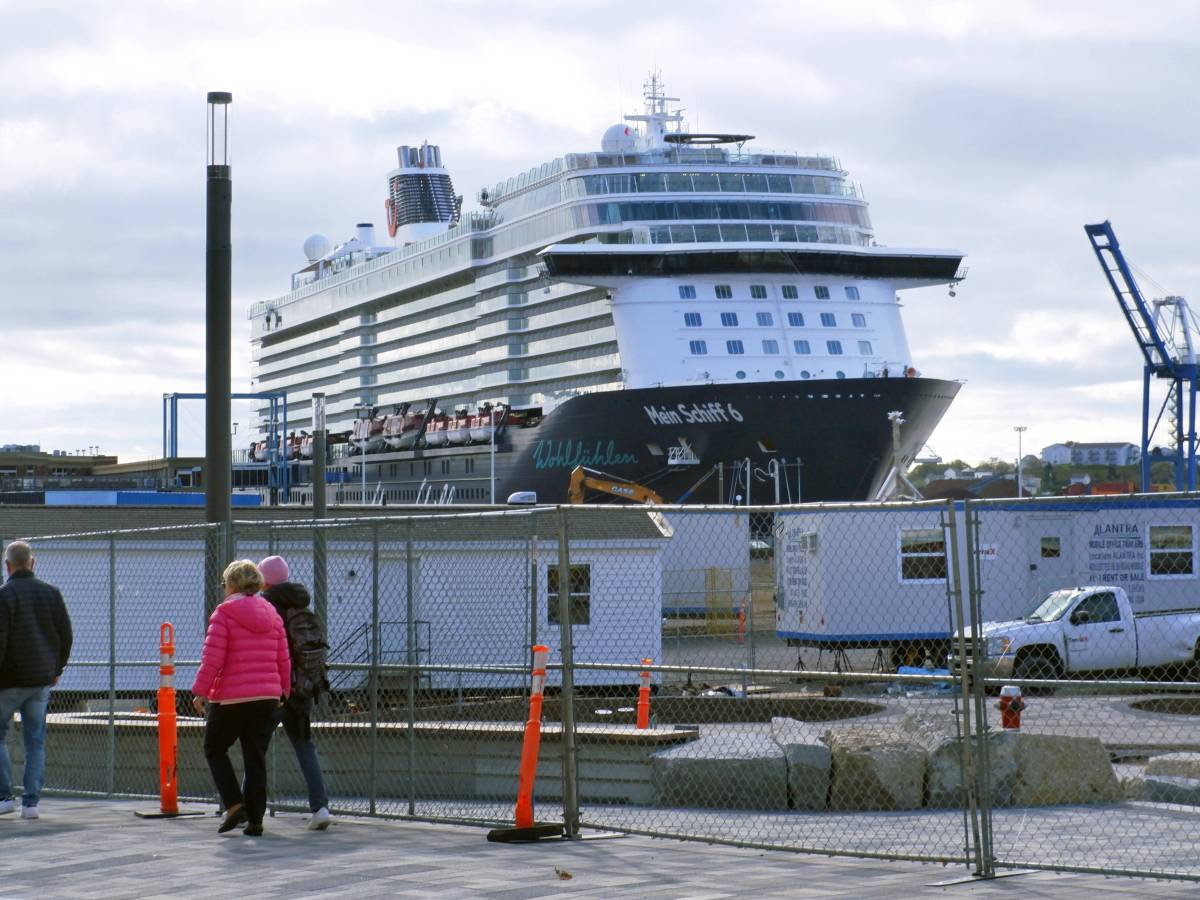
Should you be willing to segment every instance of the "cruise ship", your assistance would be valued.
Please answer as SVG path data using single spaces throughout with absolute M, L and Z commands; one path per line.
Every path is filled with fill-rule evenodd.
M 477 193 L 478 209 L 464 213 L 439 145 L 400 146 L 384 200 L 388 240 L 378 239 L 369 223 L 337 247 L 318 234 L 304 242 L 307 264 L 292 276 L 291 292 L 251 307 L 254 390 L 286 394 L 287 421 L 296 434 L 280 442 L 292 485 L 308 481 L 313 392 L 327 395 L 328 430 L 344 443 L 333 455 L 348 476 L 339 490 L 342 502 L 501 502 L 519 492 L 545 503 L 579 499 L 580 471 L 609 488 L 586 499 L 613 502 L 636 486 L 666 503 L 761 503 L 865 499 L 878 495 L 899 457 L 902 466 L 918 453 L 956 395 L 960 383 L 923 376 L 910 353 L 901 317 L 900 291 L 959 282 L 965 272 L 959 251 L 889 247 L 877 242 L 864 196 L 835 157 L 754 150 L 750 134 L 692 132 L 656 74 L 645 84 L 645 111 L 604 130 L 599 150 L 567 154 Z M 903 416 L 900 447 L 893 446 L 892 412 Z

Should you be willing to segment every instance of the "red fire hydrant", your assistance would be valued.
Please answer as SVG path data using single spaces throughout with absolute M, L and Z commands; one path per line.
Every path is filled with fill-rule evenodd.
M 999 707 L 1001 714 L 1001 725 L 1004 730 L 1019 730 L 1021 726 L 1021 712 L 1026 708 L 1022 697 L 1020 687 L 1015 685 L 1006 685 L 1001 690 L 1000 694 Z

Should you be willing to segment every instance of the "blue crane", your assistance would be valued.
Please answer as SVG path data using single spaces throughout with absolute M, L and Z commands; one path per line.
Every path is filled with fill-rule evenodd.
M 1142 491 L 1150 490 L 1151 461 L 1172 462 L 1176 491 L 1197 491 L 1197 448 L 1196 415 L 1198 381 L 1197 346 L 1200 327 L 1183 297 L 1170 296 L 1147 303 L 1135 279 L 1108 220 L 1084 226 L 1092 247 L 1144 357 L 1141 456 Z M 1150 451 L 1150 443 L 1165 415 L 1170 433 L 1170 445 Z M 1156 381 L 1167 382 L 1165 395 L 1152 418 L 1152 389 Z

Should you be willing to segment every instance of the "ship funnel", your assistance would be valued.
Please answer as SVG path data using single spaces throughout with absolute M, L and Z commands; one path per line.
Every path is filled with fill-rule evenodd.
M 365 247 L 369 248 L 375 246 L 374 231 L 373 223 L 358 223 L 356 226 L 356 236 L 359 242 Z

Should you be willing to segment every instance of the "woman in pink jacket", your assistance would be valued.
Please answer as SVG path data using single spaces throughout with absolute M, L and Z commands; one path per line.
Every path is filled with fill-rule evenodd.
M 203 750 L 226 813 L 218 831 L 223 834 L 246 822 L 245 835 L 261 835 L 267 795 L 266 752 L 278 720 L 277 709 L 281 697 L 290 693 L 291 670 L 287 640 L 282 621 L 272 604 L 257 594 L 263 584 L 260 572 L 249 559 L 229 564 L 222 576 L 225 599 L 210 616 L 200 667 L 192 687 L 194 708 L 202 716 L 208 708 Z M 227 752 L 235 740 L 240 742 L 245 768 L 244 781 L 240 788 Z

